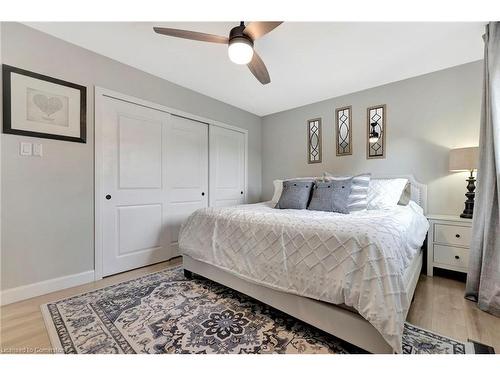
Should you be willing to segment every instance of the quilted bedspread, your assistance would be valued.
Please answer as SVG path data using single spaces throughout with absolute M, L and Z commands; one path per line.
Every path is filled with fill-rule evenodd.
M 354 308 L 377 329 L 397 353 L 401 352 L 403 327 L 410 302 L 406 294 L 403 275 L 405 269 L 421 247 L 428 229 L 428 223 L 420 208 L 413 201 L 407 206 L 400 206 L 387 210 L 372 210 L 355 212 L 347 215 L 317 211 L 273 209 L 270 202 L 232 207 L 201 209 L 192 214 L 182 227 L 179 237 L 179 247 L 182 253 L 200 261 L 211 264 L 246 280 L 279 290 L 335 304 L 344 304 Z

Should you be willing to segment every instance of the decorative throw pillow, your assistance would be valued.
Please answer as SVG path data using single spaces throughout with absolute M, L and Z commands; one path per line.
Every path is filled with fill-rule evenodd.
M 317 178 L 313 177 L 296 177 L 298 178 L 286 179 L 278 179 L 273 181 L 274 189 L 273 197 L 272 197 L 271 201 L 274 206 L 278 203 L 279 199 L 281 196 L 283 188 L 283 181 L 297 180 L 308 181 L 313 181 Z
M 342 180 L 333 180 L 324 182 L 320 181 L 316 181 L 314 184 L 311 201 L 308 207 L 309 210 L 336 212 L 345 214 L 349 213 L 348 207 L 350 190 L 351 190 L 352 178 Z
M 408 205 L 411 199 L 411 184 L 408 182 L 407 182 L 403 191 L 398 202 L 398 206 L 399 205 L 405 206 Z
M 399 200 L 408 181 L 407 179 L 401 178 L 396 178 L 394 179 L 371 179 L 368 191 L 368 205 L 367 209 L 388 209 L 397 206 Z
M 348 206 L 349 212 L 358 211 L 367 209 L 368 200 L 367 200 L 371 174 L 367 173 L 358 175 L 352 177 L 351 188 L 349 196 L 349 201 Z M 351 178 L 351 177 L 336 177 L 330 174 L 325 172 L 324 175 L 327 180 L 345 180 Z
M 284 209 L 306 209 L 309 201 L 311 191 L 313 184 L 313 180 L 289 180 L 287 181 L 283 181 L 283 190 L 278 202 L 275 208 Z

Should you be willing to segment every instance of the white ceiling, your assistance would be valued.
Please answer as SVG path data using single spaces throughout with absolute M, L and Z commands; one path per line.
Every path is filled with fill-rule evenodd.
M 229 30 L 238 23 L 230 23 L 108 22 L 99 23 L 39 22 L 26 24 L 32 27 L 188 88 L 261 116 L 353 92 L 481 59 L 483 52 L 482 37 L 485 23 L 405 23 L 333 22 L 329 23 L 311 22 L 286 22 L 255 43 L 256 49 L 266 64 L 273 81 L 264 87 L 252 75 L 247 68 L 230 62 L 227 56 L 227 46 L 173 38 L 155 34 L 152 26 L 166 26 L 228 36 Z

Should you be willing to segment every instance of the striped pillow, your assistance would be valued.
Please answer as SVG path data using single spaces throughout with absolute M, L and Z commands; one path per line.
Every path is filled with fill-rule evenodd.
M 371 175 L 370 173 L 366 173 L 368 174 L 363 174 L 352 177 L 351 191 L 349 198 L 348 208 L 349 212 L 358 211 L 367 209 L 368 202 L 367 198 Z M 325 172 L 323 177 L 326 179 L 338 180 L 342 180 L 351 178 L 351 177 L 336 177 L 330 174 Z

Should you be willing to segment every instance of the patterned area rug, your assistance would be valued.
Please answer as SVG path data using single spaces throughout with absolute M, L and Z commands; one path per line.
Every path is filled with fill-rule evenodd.
M 65 353 L 364 353 L 361 349 L 323 332 L 242 294 L 205 279 L 186 280 L 181 267 L 175 267 L 132 280 L 51 303 L 42 306 L 42 311 L 52 344 L 56 350 Z M 474 352 L 472 343 L 463 343 L 406 323 L 403 341 L 403 353 L 448 353 L 461 354 Z

